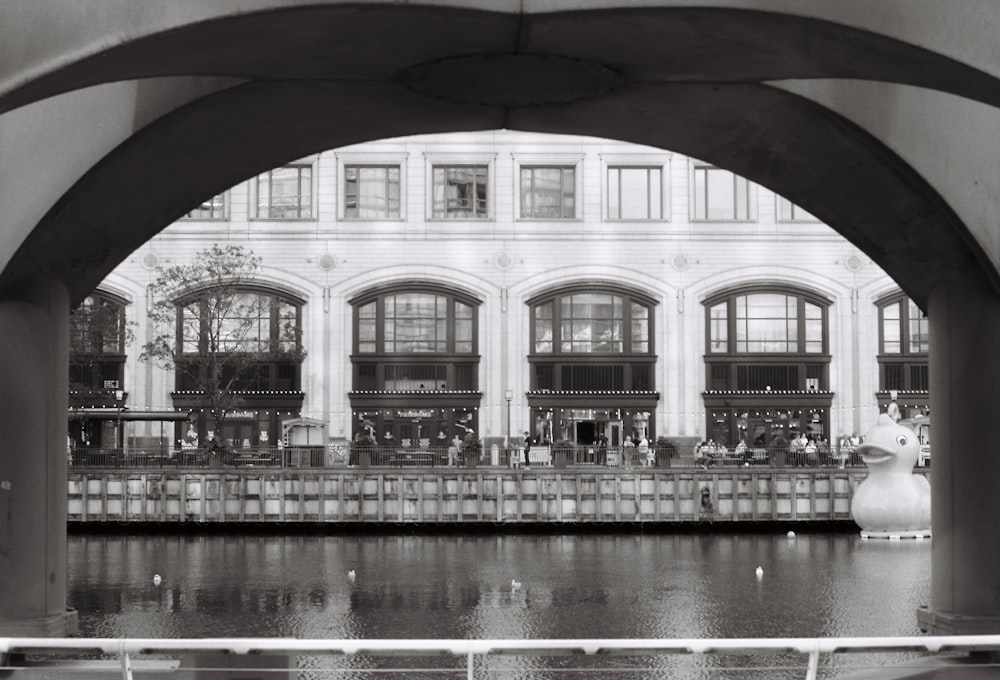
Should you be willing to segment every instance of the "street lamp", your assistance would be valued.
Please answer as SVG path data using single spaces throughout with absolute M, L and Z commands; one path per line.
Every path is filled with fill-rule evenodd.
M 506 434 L 505 447 L 509 448 L 510 444 L 511 420 L 511 403 L 513 396 L 512 390 L 506 390 L 504 395 L 506 400 L 507 412 Z

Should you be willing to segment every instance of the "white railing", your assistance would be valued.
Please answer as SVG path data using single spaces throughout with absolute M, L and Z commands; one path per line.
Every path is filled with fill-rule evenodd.
M 276 656 L 297 657 L 450 657 L 465 661 L 464 668 L 393 668 L 388 674 L 440 672 L 452 677 L 476 678 L 476 659 L 491 656 L 543 656 L 652 657 L 664 655 L 739 655 L 746 656 L 781 655 L 801 657 L 801 671 L 805 680 L 816 680 L 822 656 L 853 653 L 947 655 L 967 668 L 971 665 L 996 667 L 1000 654 L 1000 635 L 845 638 L 653 639 L 490 639 L 474 640 L 444 639 L 364 639 L 342 640 L 267 638 L 162 639 L 156 638 L 0 638 L 0 677 L 6 671 L 23 672 L 26 677 L 80 677 L 85 671 L 128 680 L 149 673 L 195 673 L 181 677 L 225 677 L 218 673 L 239 667 L 230 663 L 206 666 L 205 661 L 216 654 L 218 659 Z M 277 677 L 297 677 L 300 670 L 293 667 L 254 667 L 257 676 L 272 673 Z M 606 667 L 559 669 L 560 677 L 584 677 L 608 672 Z M 369 677 L 378 671 L 369 668 L 339 669 L 337 677 Z M 182 668 L 175 659 L 184 656 L 198 658 L 198 668 Z M 633 667 L 616 667 L 614 672 L 650 670 L 649 665 Z M 883 668 L 899 670 L 894 661 L 887 661 Z M 161 660 L 158 666 L 149 665 L 154 657 Z M 104 666 L 95 665 L 94 659 L 104 659 Z M 530 676 L 532 671 L 520 670 L 520 676 Z M 174 662 L 163 661 L 163 657 L 173 657 Z M 492 671 L 480 675 L 496 677 Z M 767 671 L 767 665 L 754 670 Z

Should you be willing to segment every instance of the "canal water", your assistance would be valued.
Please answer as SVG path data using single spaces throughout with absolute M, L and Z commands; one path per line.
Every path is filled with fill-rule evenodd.
M 878 636 L 917 635 L 916 609 L 930 600 L 930 541 L 863 540 L 855 531 L 789 534 L 780 529 L 771 533 L 658 533 L 539 535 L 284 535 L 70 534 L 68 548 L 69 600 L 79 614 L 81 635 L 95 637 L 252 637 L 335 638 L 687 638 Z M 717 677 L 723 664 L 745 665 L 746 658 L 686 657 L 636 661 L 662 670 L 664 678 L 682 668 L 688 677 Z M 511 657 L 505 670 L 515 674 L 582 663 Z M 307 667 L 328 667 L 330 659 L 300 661 Z M 847 660 L 837 660 L 826 672 L 842 670 Z M 804 677 L 800 669 L 786 677 Z

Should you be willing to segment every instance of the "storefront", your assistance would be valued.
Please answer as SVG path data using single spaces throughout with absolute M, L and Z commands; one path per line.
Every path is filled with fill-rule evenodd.
M 706 438 L 728 448 L 733 448 L 742 440 L 752 448 L 767 448 L 778 436 L 790 441 L 800 436 L 811 438 L 816 442 L 830 441 L 830 406 L 832 402 L 832 393 L 811 391 L 800 392 L 791 391 L 785 392 L 733 393 L 705 392 L 704 396 L 706 413 Z

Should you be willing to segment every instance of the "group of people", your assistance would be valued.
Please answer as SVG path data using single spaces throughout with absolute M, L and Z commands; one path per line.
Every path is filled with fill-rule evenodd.
M 655 464 L 655 455 L 653 450 L 649 445 L 648 439 L 643 435 L 636 435 L 635 437 L 627 436 L 624 439 L 622 448 L 623 454 L 623 464 L 625 468 L 632 468 L 637 456 L 639 465 L 646 467 L 653 467 Z

